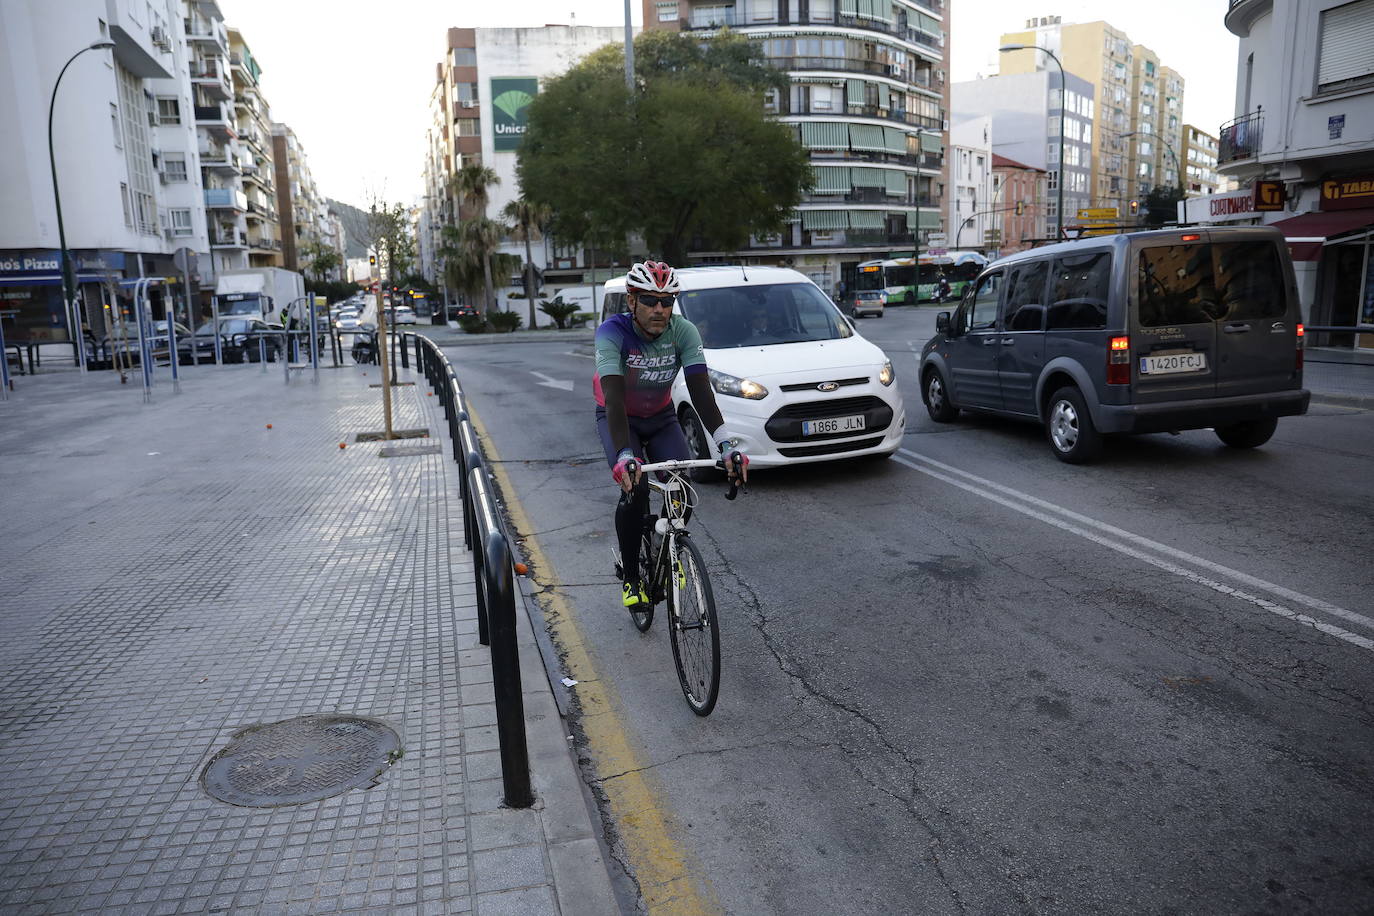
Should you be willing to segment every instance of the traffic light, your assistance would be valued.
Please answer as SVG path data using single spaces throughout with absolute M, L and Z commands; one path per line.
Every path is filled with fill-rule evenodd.
M 376 255 L 369 255 L 369 264 L 372 268 L 376 266 Z
M 1129 203 L 1129 208 L 1130 214 L 1134 216 L 1138 213 L 1139 205 L 1139 200 L 1132 199 Z
M 1017 201 L 1015 205 L 1015 215 L 1019 216 L 1024 214 L 1024 201 Z

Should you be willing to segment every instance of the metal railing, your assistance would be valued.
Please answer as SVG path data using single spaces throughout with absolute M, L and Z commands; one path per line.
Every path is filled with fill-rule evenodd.
M 1219 141 L 1218 165 L 1256 157 L 1260 153 L 1263 131 L 1263 117 L 1260 109 L 1222 125 L 1220 130 Z
M 476 576 L 479 642 L 490 647 L 505 805 L 522 809 L 533 805 L 518 653 L 513 553 L 498 510 L 494 491 L 456 374 L 442 350 L 420 334 L 403 333 L 401 349 L 403 367 L 408 363 L 408 347 L 413 345 L 416 365 L 438 398 L 446 416 L 455 461 L 462 467 L 460 486 L 463 510 L 465 546 L 472 551 Z

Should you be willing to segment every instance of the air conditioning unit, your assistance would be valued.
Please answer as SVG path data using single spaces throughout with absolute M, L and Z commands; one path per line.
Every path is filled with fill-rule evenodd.
M 159 26 L 154 26 L 151 30 L 151 39 L 153 44 L 161 49 L 165 52 L 170 50 L 170 40 L 165 30 Z

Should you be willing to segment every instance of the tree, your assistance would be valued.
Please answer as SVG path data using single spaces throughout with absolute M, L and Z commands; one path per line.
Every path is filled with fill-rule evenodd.
M 468 163 L 460 168 L 452 179 L 451 190 L 476 213 L 475 220 L 460 221 L 460 231 L 466 232 L 475 231 L 480 235 L 483 230 L 467 230 L 465 223 L 486 220 L 486 209 L 489 198 L 488 190 L 501 182 L 494 170 L 479 163 Z M 481 262 L 484 274 L 486 301 L 483 306 L 483 312 L 494 303 L 494 293 L 492 281 L 489 253 Z M 501 241 L 499 237 L 489 250 L 494 251 Z
M 480 267 L 485 295 L 485 301 L 481 313 L 489 312 L 496 305 L 492 277 L 492 257 L 497 251 L 506 233 L 506 226 L 483 216 L 462 221 L 457 230 L 460 248 L 464 256 Z
M 529 327 L 533 329 L 536 325 L 535 306 L 535 298 L 537 291 L 534 279 L 534 269 L 532 259 L 531 236 L 542 228 L 550 221 L 551 211 L 545 206 L 521 197 L 508 203 L 502 212 L 502 216 L 512 224 L 517 237 L 523 239 L 526 251 L 524 292 L 528 301 L 529 313 Z
M 1145 211 L 1144 221 L 1147 226 L 1158 228 L 1167 222 L 1173 222 L 1177 220 L 1177 203 L 1185 197 L 1181 189 L 1175 186 L 1155 186 L 1149 191 L 1144 202 Z
M 616 45 L 594 52 L 566 74 L 550 80 L 529 107 L 529 129 L 519 150 L 517 171 L 526 199 L 548 206 L 553 214 L 551 230 L 558 236 L 612 248 L 638 233 L 651 250 L 673 263 L 683 263 L 689 243 L 698 236 L 712 250 L 741 248 L 751 235 L 779 232 L 813 180 L 808 155 L 791 128 L 765 115 L 760 101 L 764 90 L 786 87 L 786 75 L 766 65 L 756 45 L 726 30 L 704 44 L 686 34 L 650 31 L 635 42 L 636 86 L 632 96 L 624 86 L 622 53 Z
M 456 292 L 464 301 L 481 294 L 484 288 L 484 277 L 481 265 L 470 257 L 468 251 L 464 248 L 462 236 L 457 226 L 446 226 L 441 231 L 441 243 L 437 252 L 443 266 L 443 277 L 445 285 Z
M 329 273 L 341 265 L 341 258 L 335 249 L 319 240 L 313 240 L 302 247 L 302 253 L 307 273 L 314 274 L 318 284 L 324 284 Z

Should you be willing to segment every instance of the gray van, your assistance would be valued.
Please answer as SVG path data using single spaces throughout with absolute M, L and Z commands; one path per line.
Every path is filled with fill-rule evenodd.
M 923 348 L 920 364 L 923 403 L 934 421 L 951 422 L 961 409 L 1035 420 L 1043 424 L 1054 455 L 1069 463 L 1087 462 L 1101 453 L 1102 435 L 1212 428 L 1225 445 L 1254 448 L 1271 438 L 1279 417 L 1306 413 L 1310 395 L 1302 386 L 1303 332 L 1292 264 L 1280 231 L 1264 227 L 1213 228 L 1137 232 L 1056 244 L 1015 254 L 989 265 L 970 286 L 957 312 L 937 315 L 937 334 Z

